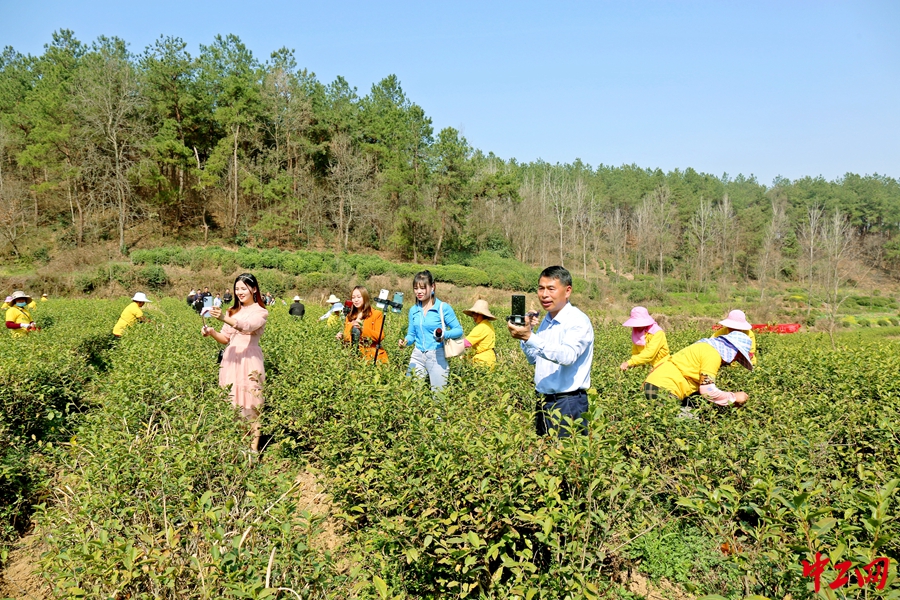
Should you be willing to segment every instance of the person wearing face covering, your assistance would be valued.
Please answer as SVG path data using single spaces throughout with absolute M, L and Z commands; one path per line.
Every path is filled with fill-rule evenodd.
M 22 291 L 15 291 L 9 299 L 9 307 L 6 312 L 6 326 L 10 331 L 13 338 L 23 338 L 29 333 L 37 329 L 34 321 L 27 307 L 32 298 Z
M 690 397 L 698 394 L 718 406 L 743 405 L 748 399 L 746 392 L 730 392 L 717 388 L 715 380 L 721 365 L 735 362 L 752 371 L 753 367 L 750 357 L 751 339 L 742 331 L 735 331 L 726 335 L 712 338 L 704 338 L 668 357 L 651 372 L 643 384 L 643 391 L 647 399 L 654 400 L 658 398 L 661 390 L 666 390 L 683 402 L 681 417 L 696 418 L 691 412 Z
M 751 341 L 750 359 L 754 367 L 757 366 L 757 351 L 756 338 L 751 325 L 748 321 L 743 311 L 735 309 L 729 312 L 726 318 L 718 323 L 723 326 L 713 333 L 712 338 L 723 336 L 735 331 L 740 331 L 748 335 Z
M 666 334 L 651 316 L 646 308 L 638 306 L 632 309 L 629 319 L 623 323 L 623 326 L 632 328 L 632 356 L 620 365 L 620 369 L 624 371 L 630 368 L 648 364 L 653 368 L 668 357 L 670 353 L 666 338 Z

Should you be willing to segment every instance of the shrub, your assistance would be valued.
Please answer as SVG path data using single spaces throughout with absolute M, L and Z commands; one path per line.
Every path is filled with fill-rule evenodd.
M 889 318 L 883 317 L 879 318 L 877 322 L 879 326 L 885 327 L 890 326 L 892 324 Z
M 864 317 L 860 317 L 858 318 L 857 319 L 857 324 L 861 326 L 862 327 L 870 327 L 871 325 L 870 320 Z
M 157 265 L 148 265 L 139 271 L 137 275 L 137 280 L 140 285 L 155 290 L 159 290 L 168 285 L 169 281 L 168 277 L 164 268 Z

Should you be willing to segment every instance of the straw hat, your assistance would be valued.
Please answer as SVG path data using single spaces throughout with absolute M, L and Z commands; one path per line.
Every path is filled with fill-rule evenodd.
M 731 329 L 743 331 L 748 331 L 752 329 L 752 325 L 747 320 L 744 312 L 736 309 L 729 312 L 727 318 L 719 322 L 720 325 Z
M 151 302 L 143 292 L 138 292 L 133 296 L 132 300 L 136 302 Z
M 341 302 L 339 298 L 337 297 L 332 293 L 326 301 L 326 303 L 330 304 L 339 303 Z
M 12 295 L 9 299 L 10 302 L 14 302 L 15 300 L 22 299 L 26 299 L 30 300 L 31 296 L 22 291 L 14 291 Z
M 489 306 L 486 300 L 482 299 L 477 299 L 474 304 L 473 307 L 464 311 L 465 314 L 473 318 L 475 314 L 483 315 L 487 319 L 492 321 L 497 318 L 489 312 Z
M 644 307 L 639 306 L 634 308 L 633 308 L 630 314 L 630 318 L 623 323 L 623 326 L 630 327 L 644 327 L 652 325 L 657 322 L 650 316 L 648 310 Z
M 301 300 L 301 299 L 298 295 L 293 297 L 293 302 L 300 302 Z

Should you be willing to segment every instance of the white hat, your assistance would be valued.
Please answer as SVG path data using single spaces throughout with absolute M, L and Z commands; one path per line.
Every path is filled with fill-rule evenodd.
M 332 293 L 326 301 L 326 303 L 331 304 L 333 304 L 341 302 L 339 298 L 337 297 Z
M 293 299 L 294 302 L 300 302 L 301 300 L 301 298 L 297 295 L 298 296 L 294 296 Z
M 14 301 L 20 299 L 27 299 L 31 300 L 31 296 L 25 292 L 17 290 L 13 292 L 12 296 L 10 297 L 10 301 Z
M 132 300 L 136 302 L 151 302 L 146 296 L 143 292 L 138 292 L 133 296 Z

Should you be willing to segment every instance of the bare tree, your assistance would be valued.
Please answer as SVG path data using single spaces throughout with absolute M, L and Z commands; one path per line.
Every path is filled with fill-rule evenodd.
M 697 253 L 697 279 L 702 289 L 708 266 L 708 257 L 709 247 L 715 236 L 715 214 L 712 205 L 701 196 L 699 208 L 692 217 L 689 226 L 689 233 L 691 242 Z
M 587 281 L 588 255 L 589 241 L 593 239 L 596 217 L 595 198 L 589 191 L 584 178 L 579 176 L 575 181 L 572 188 L 573 200 L 573 223 L 581 239 L 583 271 L 583 276 Z
M 613 270 L 620 279 L 623 272 L 628 238 L 628 221 L 627 217 L 621 208 L 617 207 L 613 210 L 604 216 L 603 231 L 607 242 L 610 246 L 614 264 Z
M 542 197 L 547 205 L 551 208 L 558 226 L 559 238 L 559 264 L 564 267 L 565 259 L 565 251 L 564 234 L 571 218 L 572 208 L 571 190 L 565 180 L 553 170 L 544 174 L 541 191 Z
M 26 218 L 30 212 L 30 204 L 27 198 L 27 191 L 23 185 L 16 181 L 6 181 L 0 188 L 0 233 L 11 246 L 16 257 L 21 256 L 16 243 L 26 229 Z
M 721 273 L 723 281 L 728 279 L 732 275 L 736 256 L 736 252 L 739 242 L 737 233 L 738 229 L 733 208 L 728 195 L 725 194 L 714 211 L 714 227 L 716 244 L 721 262 Z
M 657 262 L 660 286 L 664 286 L 664 270 L 665 258 L 671 254 L 677 247 L 677 211 L 671 200 L 670 190 L 665 185 L 658 188 L 644 198 L 636 213 L 635 224 L 635 231 L 639 240 L 638 247 L 648 263 L 651 258 Z
M 140 157 L 139 148 L 143 135 L 140 116 L 143 106 L 142 96 L 139 92 L 133 66 L 129 61 L 123 47 L 114 40 L 105 40 L 97 50 L 89 56 L 75 81 L 72 101 L 86 142 L 91 143 L 107 166 L 103 187 L 115 203 L 117 211 L 117 226 L 120 250 L 125 250 L 124 232 L 127 220 L 131 215 L 132 190 L 128 172 L 137 165 Z
M 357 214 L 371 187 L 372 164 L 370 159 L 356 150 L 352 145 L 350 138 L 346 134 L 340 133 L 335 136 L 331 142 L 333 160 L 329 169 L 329 178 L 333 192 L 334 210 L 337 220 L 341 249 L 347 252 L 351 227 Z
M 834 348 L 834 331 L 837 319 L 838 310 L 848 295 L 841 293 L 841 287 L 846 284 L 853 267 L 852 261 L 858 254 L 859 248 L 855 231 L 844 214 L 836 209 L 832 216 L 825 220 L 820 229 L 820 236 L 822 285 L 823 295 L 826 301 L 828 325 L 831 342 Z
M 781 250 L 788 224 L 783 205 L 772 201 L 772 218 L 766 228 L 758 260 L 758 269 L 757 273 L 760 289 L 760 301 L 764 300 L 767 282 L 779 272 L 781 267 Z
M 807 283 L 807 318 L 811 313 L 814 292 L 815 276 L 819 253 L 821 229 L 824 218 L 824 210 L 818 205 L 814 205 L 808 209 L 806 220 L 801 223 L 798 234 L 798 238 L 802 252 L 800 263 L 801 272 Z

